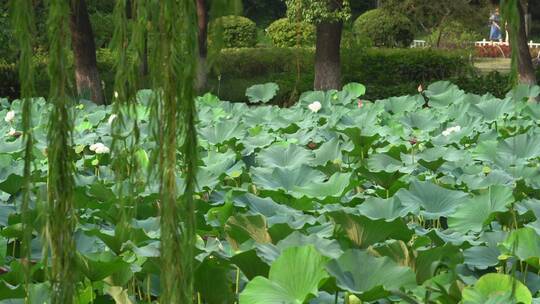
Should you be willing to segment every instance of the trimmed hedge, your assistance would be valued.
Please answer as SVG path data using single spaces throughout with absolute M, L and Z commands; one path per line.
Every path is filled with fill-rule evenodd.
M 314 46 L 316 35 L 315 26 L 305 22 L 292 22 L 287 18 L 283 18 L 275 21 L 265 30 L 275 46 L 280 47 L 295 47 L 299 43 L 300 46 Z
M 209 43 L 212 44 L 219 40 L 223 48 L 231 48 L 254 47 L 257 42 L 257 31 L 256 24 L 248 18 L 240 16 L 231 15 L 229 16 L 225 16 L 218 18 L 210 23 L 209 28 Z
M 343 83 L 352 82 L 360 82 L 367 86 L 367 99 L 376 99 L 411 93 L 415 93 L 419 83 L 424 83 L 466 75 L 470 69 L 466 54 L 459 52 L 440 51 L 427 49 L 371 49 L 355 50 L 348 49 L 342 51 L 342 73 Z M 294 90 L 301 92 L 312 89 L 314 76 L 314 48 L 257 48 L 255 49 L 227 49 L 222 51 L 209 78 L 210 89 L 215 93 L 219 92 L 221 98 L 234 101 L 245 101 L 245 89 L 251 85 L 270 81 L 278 83 L 280 87 L 278 98 L 281 103 L 286 102 Z M 297 64 L 300 64 L 300 74 L 297 82 Z
M 343 83 L 358 82 L 365 84 L 367 88 L 366 99 L 373 100 L 408 94 L 415 94 L 419 83 L 426 85 L 437 80 L 450 80 L 469 92 L 481 94 L 489 92 L 499 97 L 504 96 L 508 89 L 508 76 L 495 73 L 485 75 L 477 75 L 469 65 L 465 53 L 424 49 L 367 49 L 365 50 L 344 50 L 342 56 Z M 247 101 L 245 90 L 252 85 L 269 82 L 275 82 L 281 87 L 275 100 L 279 104 L 290 104 L 300 92 L 312 90 L 314 75 L 314 48 L 249 48 L 245 49 L 225 49 L 217 59 L 208 78 L 210 91 L 219 95 L 222 99 L 241 102 Z M 0 62 L 0 97 L 18 98 L 19 93 L 17 69 L 16 64 L 8 64 Z M 113 87 L 114 73 L 114 60 L 109 50 L 99 50 L 97 56 L 100 75 L 105 85 L 106 96 L 111 96 Z M 48 95 L 48 81 L 45 58 L 36 59 L 36 90 L 42 95 Z M 300 73 L 297 72 L 297 63 L 300 67 Z M 536 75 L 540 80 L 540 69 Z
M 409 47 L 414 38 L 414 25 L 408 17 L 398 12 L 389 12 L 383 9 L 375 9 L 366 12 L 358 17 L 355 21 L 353 26 L 353 30 L 356 36 L 360 39 L 364 39 L 368 38 L 375 46 L 384 47 Z

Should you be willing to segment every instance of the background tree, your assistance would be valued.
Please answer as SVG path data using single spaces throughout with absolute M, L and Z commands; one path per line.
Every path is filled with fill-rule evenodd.
M 510 43 L 513 50 L 512 55 L 512 61 L 513 73 L 517 74 L 514 80 L 521 84 L 530 85 L 536 85 L 537 81 L 528 44 L 528 39 L 525 21 L 525 9 L 526 1 L 514 0 L 501 0 L 501 6 L 503 14 L 503 18 L 509 26 L 508 30 L 510 37 Z
M 97 65 L 96 54 L 96 48 L 91 24 L 85 0 L 77 0 L 71 2 L 70 26 L 75 68 L 75 78 L 77 91 L 80 96 L 88 97 L 97 104 L 104 104 L 104 98 L 99 74 Z
M 202 91 L 206 87 L 207 81 L 207 70 L 206 66 L 207 56 L 208 51 L 207 48 L 207 37 L 208 19 L 207 0 L 196 0 L 196 6 L 198 22 L 198 65 L 196 87 L 197 91 Z
M 312 23 L 316 25 L 315 73 L 314 88 L 316 90 L 340 89 L 341 85 L 341 70 L 340 49 L 343 26 L 343 21 L 347 20 L 350 16 L 350 6 L 348 0 L 318 0 L 314 1 L 304 0 L 286 0 L 289 19 L 296 20 L 300 19 Z
M 445 33 L 445 29 L 449 28 L 447 25 L 458 22 L 467 30 L 482 31 L 486 28 L 486 20 L 489 16 L 489 2 L 485 0 L 455 0 L 451 1 L 441 0 L 381 0 L 382 8 L 391 12 L 395 11 L 403 13 L 412 21 L 414 22 L 417 32 L 426 33 L 431 33 L 436 32 L 438 36 L 435 40 L 435 46 L 439 47 L 441 40 Z

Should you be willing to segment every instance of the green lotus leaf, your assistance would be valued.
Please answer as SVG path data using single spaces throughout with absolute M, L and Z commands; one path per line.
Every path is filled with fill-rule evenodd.
M 365 251 L 352 249 L 347 251 L 339 258 L 330 261 L 327 266 L 327 270 L 330 275 L 336 278 L 337 285 L 341 288 L 357 295 L 363 300 L 367 301 L 371 301 L 384 298 L 390 295 L 392 291 L 397 291 L 411 287 L 416 286 L 416 281 L 414 273 L 410 268 L 406 267 L 400 266 L 388 257 L 374 257 Z
M 231 244 L 235 249 L 239 249 L 242 244 L 248 240 L 252 240 L 258 243 L 271 243 L 272 239 L 267 230 L 267 225 L 265 217 L 261 215 L 245 215 L 239 214 L 229 218 L 224 227 L 224 230 L 227 238 Z
M 369 197 L 360 205 L 355 208 L 361 216 L 362 215 L 374 220 L 381 219 L 388 221 L 392 221 L 395 219 L 403 217 L 410 213 L 415 213 L 418 209 L 413 206 L 404 206 L 398 197 L 396 196 L 386 199 L 375 197 Z
M 246 95 L 251 103 L 260 103 L 258 102 L 266 103 L 270 101 L 277 93 L 280 87 L 275 83 L 270 82 L 270 83 L 254 85 L 246 89 Z
M 399 121 L 409 128 L 414 129 L 421 130 L 427 132 L 431 131 L 437 128 L 440 124 L 433 115 L 431 111 L 424 109 L 418 110 L 414 112 L 410 112 L 406 113 L 401 117 L 400 116 Z
M 440 81 L 432 84 L 428 86 L 427 90 L 425 90 L 425 94 L 429 99 L 429 105 L 432 107 L 436 107 L 440 108 L 442 107 L 446 107 L 452 104 L 458 103 L 463 100 L 465 95 L 464 91 L 460 90 L 457 86 L 447 81 Z
M 390 173 L 398 171 L 403 172 L 409 171 L 404 167 L 401 161 L 390 156 L 386 154 L 375 154 L 371 155 L 367 161 L 367 166 L 370 171 L 375 172 L 381 172 L 381 171 Z
M 474 246 L 463 251 L 464 263 L 474 268 L 483 270 L 489 267 L 493 267 L 499 264 L 498 256 L 500 255 L 500 251 L 494 246 Z
M 257 164 L 262 167 L 273 168 L 275 167 L 292 169 L 297 168 L 305 164 L 309 164 L 313 158 L 312 152 L 293 144 L 290 144 L 286 146 L 277 144 L 271 146 L 260 151 L 256 157 Z
M 238 197 L 234 199 L 235 205 L 239 205 L 246 206 L 250 213 L 261 214 L 265 216 L 270 227 L 276 224 L 287 224 L 294 229 L 300 229 L 307 224 L 315 224 L 315 218 L 300 211 L 287 206 L 278 204 L 270 198 L 262 198 L 247 192 L 245 195 Z
M 119 257 L 114 256 L 111 252 L 104 252 L 100 253 L 90 253 L 83 255 L 78 254 L 77 261 L 77 265 L 80 270 L 84 273 L 86 277 L 93 281 L 100 281 L 113 274 L 125 271 L 129 271 L 130 265 Z
M 404 206 L 421 208 L 421 214 L 425 216 L 428 219 L 436 219 L 442 216 L 448 216 L 452 214 L 459 205 L 463 203 L 463 199 L 468 196 L 467 193 L 455 190 L 446 189 L 430 182 L 425 182 L 413 180 L 409 189 L 410 190 L 401 190 L 396 194 Z
M 314 152 L 315 158 L 310 162 L 317 166 L 321 166 L 325 165 L 329 162 L 336 162 L 341 163 L 343 158 L 342 155 L 342 145 L 338 137 L 335 137 L 330 140 L 325 142 L 317 149 Z
M 268 279 L 263 277 L 257 277 L 248 283 L 240 295 L 240 303 L 245 304 L 281 304 L 285 303 L 294 304 L 302 304 L 309 295 L 316 295 L 320 284 L 324 280 L 328 277 L 325 267 L 328 259 L 320 254 L 312 245 L 301 247 L 293 247 L 285 249 L 279 258 L 271 265 Z
M 279 257 L 282 251 L 291 247 L 298 247 L 312 245 L 324 256 L 330 258 L 339 258 L 343 252 L 338 242 L 335 240 L 324 238 L 317 234 L 306 235 L 299 232 L 295 231 L 284 239 L 279 241 L 277 245 L 269 244 L 257 244 L 257 253 L 268 263 L 270 264 Z
M 339 172 L 332 175 L 327 181 L 323 182 L 315 182 L 296 187 L 293 188 L 293 196 L 298 197 L 305 196 L 322 200 L 326 198 L 333 197 L 340 197 L 348 186 L 350 185 L 352 173 L 339 173 Z
M 536 97 L 540 95 L 540 87 L 536 85 L 532 86 L 523 84 L 519 84 L 513 88 L 507 95 L 506 98 L 511 98 L 513 102 L 528 102 L 531 97 Z
M 505 115 L 513 112 L 515 104 L 510 100 L 506 99 L 507 100 L 489 99 L 475 105 L 471 109 L 479 114 L 483 117 L 484 121 L 489 122 L 495 121 L 499 119 Z
M 513 202 L 512 190 L 513 189 L 501 186 L 492 186 L 485 192 L 479 195 L 469 198 L 462 204 L 458 206 L 456 210 L 448 219 L 448 227 L 457 231 L 465 233 L 469 231 L 480 232 L 484 226 L 490 222 L 494 213 L 507 211 L 507 206 Z
M 365 248 L 388 239 L 393 239 L 407 241 L 411 238 L 412 233 L 401 219 L 397 219 L 392 221 L 380 220 L 373 220 L 367 217 L 349 214 L 345 212 L 333 212 L 328 213 L 336 225 L 337 231 L 342 233 L 356 246 L 360 248 Z
M 233 291 L 229 288 L 230 282 L 228 275 L 230 268 L 229 262 L 225 262 L 220 259 L 213 258 L 211 259 L 205 259 L 197 268 L 194 276 L 195 288 L 205 303 L 212 304 L 230 303 L 234 297 Z
M 419 95 L 411 96 L 390 97 L 389 99 L 382 101 L 384 102 L 385 110 L 395 115 L 400 114 L 407 112 L 411 112 L 415 111 L 421 107 L 425 102 L 423 98 Z
M 251 168 L 253 183 L 260 188 L 270 190 L 276 190 L 280 189 L 288 191 L 292 191 L 298 187 L 302 187 L 313 183 L 322 184 L 326 176 L 324 174 L 305 165 L 299 167 L 294 169 L 274 167 L 276 168 Z
M 463 304 L 509 303 L 515 303 L 532 304 L 532 297 L 531 293 L 525 285 L 508 274 L 490 273 L 483 276 L 472 286 L 466 287 L 462 292 L 462 298 Z
M 220 121 L 216 123 L 212 126 L 209 126 L 200 130 L 201 137 L 209 142 L 210 144 L 215 145 L 228 141 L 232 139 L 240 139 L 244 138 L 246 133 L 245 128 L 242 124 L 237 121 L 229 120 L 224 121 Z
M 540 267 L 540 235 L 532 228 L 527 227 L 513 230 L 505 241 L 498 246 L 501 252 L 507 256 L 514 256 L 523 261 L 535 267 Z

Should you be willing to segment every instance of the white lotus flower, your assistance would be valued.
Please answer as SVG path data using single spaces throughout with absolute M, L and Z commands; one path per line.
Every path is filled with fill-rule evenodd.
M 113 121 L 117 118 L 117 115 L 116 114 L 112 114 L 109 118 L 108 120 L 108 124 L 111 125 Z
M 110 153 L 110 149 L 102 143 L 97 143 L 90 146 L 89 149 L 97 154 L 105 154 Z
M 322 107 L 321 103 L 319 101 L 315 101 L 308 105 L 308 107 L 312 112 L 317 113 Z
M 17 132 L 18 133 L 14 128 L 10 128 L 9 132 L 8 133 L 9 136 L 16 136 Z
M 14 120 L 15 116 L 15 112 L 12 110 L 7 112 L 5 118 L 5 122 L 11 123 Z
M 104 145 L 100 145 L 102 146 L 97 147 L 95 151 L 96 154 L 106 154 L 110 153 L 110 149 Z
M 458 124 L 457 126 L 447 128 L 447 129 L 442 132 L 443 137 L 444 136 L 448 136 L 453 133 L 458 132 L 462 131 L 461 130 L 461 128 Z

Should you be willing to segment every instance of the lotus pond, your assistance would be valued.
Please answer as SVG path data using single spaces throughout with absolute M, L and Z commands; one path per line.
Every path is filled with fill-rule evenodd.
M 365 90 L 360 84 L 349 84 L 341 91 L 303 93 L 297 104 L 289 108 L 226 102 L 208 94 L 198 98 L 200 155 L 197 201 L 198 232 L 196 281 L 197 303 L 284 304 L 391 303 L 540 303 L 540 104 L 526 103 L 527 97 L 540 95 L 540 88 L 517 87 L 503 99 L 469 94 L 444 81 L 430 85 L 423 95 L 395 97 L 375 102 L 359 101 Z M 159 220 L 158 181 L 145 172 L 133 178 L 140 182 L 133 197 L 136 202 L 128 240 L 119 233 L 118 182 L 111 167 L 111 108 L 83 102 L 74 108 L 73 154 L 76 158 L 77 185 L 75 194 L 77 210 L 76 245 L 78 303 L 153 303 L 159 294 Z M 20 101 L 1 101 L 0 116 L 8 118 L 0 127 L 0 303 L 24 303 L 23 275 L 19 250 L 22 236 L 20 207 L 23 169 L 21 128 Z M 34 101 L 36 140 L 31 211 L 35 224 L 31 261 L 33 282 L 29 288 L 35 303 L 47 303 L 48 293 L 40 234 L 40 209 L 45 202 L 47 168 L 46 139 L 49 105 L 42 99 Z M 141 167 L 154 167 L 148 151 L 155 147 L 150 140 L 147 105 L 153 92 L 140 90 L 137 110 L 141 136 L 140 147 L 134 152 Z M 270 84 L 252 88 L 246 93 L 253 102 L 268 103 L 277 88 Z

